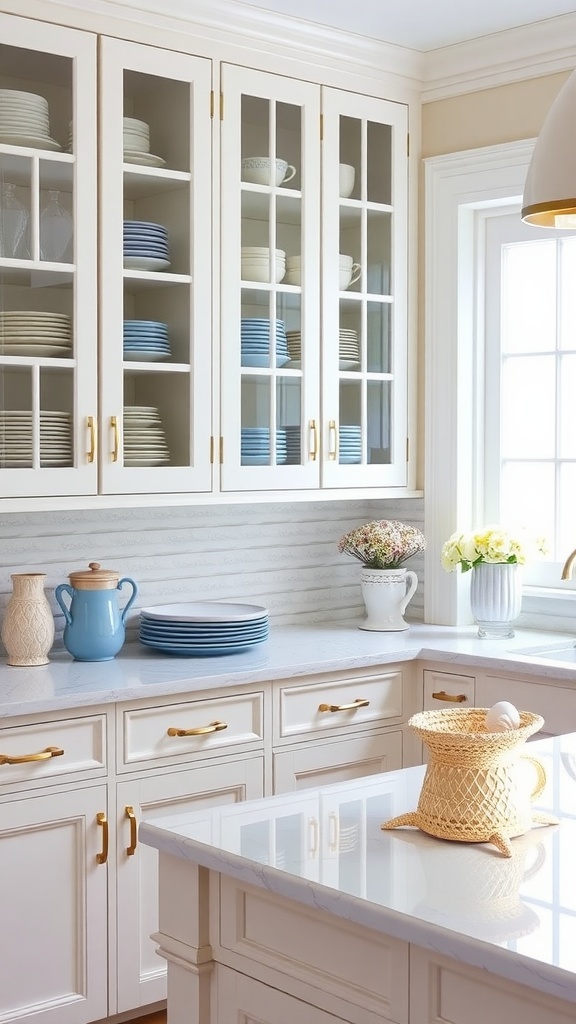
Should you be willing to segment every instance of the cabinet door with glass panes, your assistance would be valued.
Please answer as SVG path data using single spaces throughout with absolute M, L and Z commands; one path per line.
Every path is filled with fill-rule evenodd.
M 96 285 L 96 36 L 0 13 L 0 503 L 21 497 L 97 493 Z
M 320 89 L 315 85 L 225 64 L 222 69 L 221 176 L 221 486 L 224 491 L 319 487 L 320 477 L 319 345 L 320 341 Z
M 400 104 L 326 88 L 321 91 L 324 128 L 322 186 L 323 217 L 322 226 L 322 487 L 401 486 L 406 484 L 407 458 L 407 107 Z
M 209 491 L 211 487 L 211 428 L 212 348 L 211 303 L 212 222 L 211 217 L 211 61 L 106 37 L 101 44 L 100 88 L 101 190 L 101 475 L 103 493 Z

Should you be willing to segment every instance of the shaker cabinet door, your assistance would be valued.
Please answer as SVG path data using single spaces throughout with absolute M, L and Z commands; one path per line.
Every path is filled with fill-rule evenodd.
M 101 388 L 101 446 L 102 490 L 107 493 L 207 491 L 211 490 L 212 342 L 211 303 L 212 224 L 211 217 L 211 61 L 116 39 L 103 39 L 101 49 L 100 85 L 102 110 L 100 199 L 102 251 L 101 269 L 102 315 L 100 376 Z

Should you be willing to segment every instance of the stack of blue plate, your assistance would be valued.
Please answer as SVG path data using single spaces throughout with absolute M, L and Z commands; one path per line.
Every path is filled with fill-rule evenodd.
M 151 222 L 135 221 L 124 221 L 123 232 L 124 267 L 128 269 L 159 270 L 166 270 L 170 265 L 170 258 L 167 228 L 162 225 Z
M 355 464 L 361 462 L 362 452 L 362 428 L 358 425 L 341 425 L 339 429 L 339 462 L 342 464 Z
M 241 360 L 242 366 L 253 367 L 265 367 L 270 366 L 270 334 L 273 329 L 273 322 L 267 318 L 241 318 Z M 281 320 L 275 320 L 276 340 L 276 366 L 284 366 L 290 359 L 288 349 L 285 322 Z
M 241 429 L 241 465 L 267 465 L 271 464 L 270 449 L 270 430 L 266 427 L 247 427 Z M 287 443 L 286 432 L 284 428 L 277 428 L 276 433 L 276 463 L 285 463 L 287 459 Z
M 169 358 L 171 354 L 168 336 L 168 325 L 162 322 L 142 320 L 124 320 L 123 329 L 123 352 L 125 360 L 136 360 L 155 361 Z
M 185 656 L 210 656 L 232 654 L 247 650 L 265 641 L 268 636 L 268 610 L 264 607 L 252 604 L 215 602 L 197 602 L 193 603 L 156 606 L 142 609 L 140 615 L 140 641 L 143 645 L 171 654 Z

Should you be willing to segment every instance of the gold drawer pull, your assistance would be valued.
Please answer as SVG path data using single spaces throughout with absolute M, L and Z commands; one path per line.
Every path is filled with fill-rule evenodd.
M 318 452 L 318 443 L 316 422 L 313 418 L 309 423 L 309 458 L 312 462 L 316 460 Z
M 357 699 L 354 701 L 347 704 L 336 705 L 323 703 L 319 705 L 318 710 L 320 712 L 334 712 L 354 710 L 364 707 L 369 707 L 370 701 L 366 699 Z
M 89 433 L 90 441 L 90 446 L 86 455 L 88 463 L 93 463 L 95 460 L 97 447 L 96 432 L 96 424 L 95 417 L 89 415 L 86 419 L 86 426 Z
M 96 818 L 97 824 L 102 827 L 103 831 L 102 844 L 102 851 L 97 854 L 96 859 L 99 864 L 105 864 L 108 857 L 109 832 L 108 821 L 105 812 L 98 812 Z
M 119 453 L 119 430 L 118 417 L 114 416 L 110 416 L 110 425 L 113 437 L 113 447 L 110 456 L 112 462 L 117 462 Z
M 46 748 L 42 751 L 37 753 L 16 756 L 5 754 L 0 754 L 0 765 L 13 765 L 31 762 L 47 760 L 53 757 L 64 755 L 64 749 L 57 747 L 51 746 Z
M 432 692 L 432 697 L 438 700 L 447 702 L 460 703 L 464 702 L 469 698 L 464 694 L 449 694 L 444 691 Z
M 125 806 L 125 814 L 130 823 L 130 844 L 126 850 L 127 856 L 132 856 L 135 852 L 137 844 L 137 826 L 136 817 L 132 806 Z
M 226 723 L 217 721 L 206 726 L 189 729 L 180 729 L 173 727 L 168 728 L 167 735 L 173 737 L 181 737 L 196 736 L 208 734 L 226 729 L 228 727 Z

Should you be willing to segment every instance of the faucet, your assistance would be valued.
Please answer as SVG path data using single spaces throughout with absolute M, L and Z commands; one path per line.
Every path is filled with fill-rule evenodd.
M 567 580 L 572 579 L 573 569 L 574 562 L 576 561 L 576 549 L 571 552 L 571 553 L 566 560 L 561 574 L 561 580 Z

